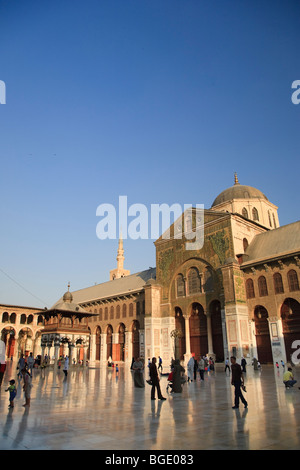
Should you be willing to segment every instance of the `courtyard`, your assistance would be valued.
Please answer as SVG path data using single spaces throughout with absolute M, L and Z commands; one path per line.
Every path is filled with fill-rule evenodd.
M 65 378 L 62 369 L 55 374 L 52 369 L 47 369 L 44 378 L 39 370 L 34 370 L 31 403 L 30 408 L 23 408 L 24 399 L 20 383 L 17 378 L 16 363 L 8 363 L 0 391 L 0 446 L 1 450 L 150 450 L 279 450 L 292 450 L 300 448 L 300 373 L 294 368 L 295 378 L 298 382 L 293 389 L 286 390 L 282 382 L 283 368 L 278 370 L 271 365 L 263 366 L 261 371 L 254 371 L 252 366 L 248 364 L 245 382 L 248 391 L 245 395 L 249 405 L 247 410 L 241 405 L 239 410 L 233 410 L 233 391 L 230 375 L 224 372 L 224 366 L 217 364 L 215 372 L 206 372 L 203 383 L 197 375 L 197 381 L 183 385 L 183 394 L 171 394 L 166 391 L 167 379 L 165 375 L 161 377 L 161 389 L 167 401 L 150 400 L 151 387 L 146 383 L 144 389 L 135 388 L 131 370 L 126 364 L 119 365 L 119 372 L 102 365 L 91 365 L 85 368 L 76 365 Z M 18 391 L 13 410 L 8 409 L 9 395 L 5 390 L 11 378 L 15 378 L 18 385 Z M 149 374 L 146 369 L 145 374 L 147 380 Z

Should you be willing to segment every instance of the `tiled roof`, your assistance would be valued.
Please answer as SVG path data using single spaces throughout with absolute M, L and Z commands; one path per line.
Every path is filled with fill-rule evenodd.
M 241 265 L 241 268 L 257 263 L 261 261 L 265 261 L 290 255 L 295 254 L 300 252 L 300 221 L 299 221 L 256 235 L 248 247 L 243 257 L 244 261 Z
M 147 270 L 140 272 L 110 281 L 75 291 L 72 292 L 73 302 L 77 304 L 81 304 L 90 301 L 113 297 L 127 294 L 135 291 L 142 290 L 144 286 L 149 279 L 155 279 L 156 275 L 156 268 L 150 268 Z

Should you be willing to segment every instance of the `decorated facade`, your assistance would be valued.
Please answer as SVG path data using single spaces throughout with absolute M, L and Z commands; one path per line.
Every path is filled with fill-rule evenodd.
M 64 352 L 63 337 L 67 339 L 67 348 L 79 340 L 81 353 L 91 361 L 104 363 L 109 359 L 130 363 L 133 357 L 161 357 L 167 365 L 174 356 L 186 361 L 193 354 L 197 357 L 206 355 L 221 363 L 232 354 L 238 357 L 257 358 L 263 363 L 290 361 L 300 341 L 300 292 L 299 288 L 300 248 L 300 221 L 280 227 L 277 208 L 259 189 L 240 184 L 235 174 L 234 185 L 219 194 L 210 208 L 200 214 L 197 208 L 185 214 L 170 227 L 168 238 L 162 235 L 154 244 L 156 251 L 156 267 L 132 275 L 124 266 L 124 255 L 123 240 L 118 241 L 117 268 L 110 271 L 109 281 L 70 293 L 74 305 L 83 310 L 84 322 L 79 325 L 75 309 L 68 319 L 59 320 L 66 330 L 59 333 L 59 343 L 56 347 Z M 52 349 L 58 332 L 52 331 L 54 315 L 47 316 L 36 310 L 35 321 L 40 318 L 31 335 L 33 343 L 43 348 L 52 334 Z M 203 244 L 196 249 L 188 250 L 185 245 L 190 239 L 188 235 L 197 229 L 197 225 L 202 226 Z M 15 328 L 10 322 L 11 310 L 2 313 L 2 337 L 6 342 L 8 350 L 10 328 Z M 84 331 L 77 332 L 70 330 L 84 324 Z M 182 232 L 183 236 L 177 236 L 181 226 Z M 14 351 L 21 351 L 23 347 L 19 346 Z

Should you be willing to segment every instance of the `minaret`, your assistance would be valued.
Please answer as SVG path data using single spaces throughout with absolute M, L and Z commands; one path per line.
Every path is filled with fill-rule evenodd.
M 110 280 L 112 280 L 120 278 L 126 276 L 130 274 L 129 270 L 124 269 L 124 258 L 125 260 L 124 254 L 123 243 L 122 234 L 120 234 L 117 255 L 117 268 L 110 271 Z
M 120 235 L 118 248 L 117 255 L 117 269 L 119 270 L 123 270 L 125 256 L 124 258 L 123 240 L 122 237 L 122 232 Z

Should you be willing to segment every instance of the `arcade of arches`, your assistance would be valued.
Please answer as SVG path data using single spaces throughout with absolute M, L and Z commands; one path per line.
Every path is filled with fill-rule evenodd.
M 267 309 L 261 305 L 256 306 L 254 310 L 254 315 L 255 335 L 257 347 L 257 352 L 258 360 L 262 363 L 273 363 L 272 342 L 273 341 L 279 340 L 280 333 L 279 329 L 281 326 L 286 353 L 287 360 L 291 360 L 292 356 L 295 351 L 295 347 L 293 347 L 293 343 L 300 340 L 300 303 L 296 300 L 292 298 L 285 299 L 280 308 L 280 322 L 272 323 L 275 325 L 275 331 L 270 331 L 270 327 L 269 325 L 272 318 L 270 318 Z
M 108 324 L 102 333 L 101 326 L 97 325 L 95 329 L 95 338 L 94 359 L 97 361 L 106 361 L 110 358 L 114 361 L 125 361 L 126 351 L 128 355 L 132 357 L 139 357 L 141 348 L 140 341 L 140 323 L 135 319 L 131 324 L 128 331 L 124 323 L 120 323 L 117 327 L 115 333 L 112 325 Z M 90 358 L 92 354 L 90 347 L 89 356 Z
M 224 346 L 222 329 L 221 306 L 219 300 L 215 300 L 210 303 L 209 308 L 206 314 L 202 305 L 197 302 L 193 302 L 190 308 L 189 316 L 184 316 L 180 307 L 175 307 L 175 327 L 179 334 L 176 346 L 178 349 L 175 355 L 183 360 L 185 354 L 192 354 L 198 359 L 200 356 L 213 355 L 217 362 L 224 362 Z

